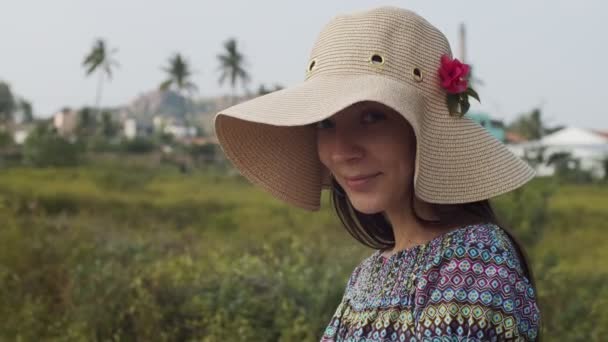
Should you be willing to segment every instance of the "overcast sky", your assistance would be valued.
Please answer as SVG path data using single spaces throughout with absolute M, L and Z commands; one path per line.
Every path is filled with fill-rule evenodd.
M 563 124 L 608 130 L 608 86 L 608 1 L 434 1 L 310 0 L 306 1 L 266 0 L 219 1 L 87 0 L 0 0 L 0 79 L 10 82 L 15 93 L 32 101 L 37 116 L 48 116 L 63 106 L 77 107 L 94 103 L 96 78 L 85 78 L 81 63 L 96 37 L 104 37 L 111 46 L 119 49 L 116 57 L 121 65 L 110 84 L 106 86 L 102 102 L 112 106 L 126 104 L 139 94 L 157 87 L 164 77 L 161 68 L 172 53 L 181 52 L 197 72 L 193 80 L 199 87 L 199 96 L 206 97 L 230 92 L 228 87 L 219 88 L 216 56 L 221 50 L 223 41 L 234 36 L 248 60 L 252 81 L 250 88 L 257 89 L 260 83 L 289 86 L 302 81 L 310 50 L 319 31 L 334 15 L 385 5 L 394 5 L 414 10 L 444 32 L 450 41 L 454 52 L 458 56 L 458 24 L 464 22 L 467 28 L 469 61 L 484 84 L 477 89 L 482 99 L 483 105 L 473 104 L 473 109 L 484 110 L 508 122 L 521 113 L 539 105 L 549 125 Z

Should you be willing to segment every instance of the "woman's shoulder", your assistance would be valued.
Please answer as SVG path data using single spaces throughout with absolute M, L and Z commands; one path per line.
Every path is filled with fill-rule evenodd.
M 460 227 L 447 234 L 447 240 L 454 245 L 459 245 L 463 247 L 474 246 L 495 246 L 498 248 L 508 248 L 512 243 L 508 235 L 504 229 L 495 223 L 481 223 L 477 224 L 473 224 Z
M 512 238 L 503 228 L 493 223 L 484 223 L 465 226 L 457 229 L 447 234 L 441 242 L 440 246 L 435 246 L 432 261 L 429 266 L 437 265 L 439 263 L 448 263 L 454 260 L 464 260 L 477 261 L 484 264 L 491 264 L 504 265 L 509 268 L 516 270 L 519 275 L 523 275 L 522 262 L 520 255 Z
M 459 317 L 467 318 L 468 326 L 459 325 L 450 328 L 450 333 L 460 336 L 477 336 L 481 341 L 493 335 L 501 339 L 526 340 L 534 340 L 537 336 L 540 318 L 540 312 L 536 302 L 534 286 L 522 270 L 523 263 L 510 236 L 499 226 L 492 224 L 482 224 L 458 229 L 446 239 L 436 255 L 431 256 L 427 267 L 417 280 L 416 289 L 416 304 L 420 306 L 417 317 L 421 329 L 433 335 L 433 329 L 429 330 L 425 327 L 433 327 L 440 312 L 441 320 L 455 320 Z M 446 308 L 453 308 L 453 313 L 449 312 Z

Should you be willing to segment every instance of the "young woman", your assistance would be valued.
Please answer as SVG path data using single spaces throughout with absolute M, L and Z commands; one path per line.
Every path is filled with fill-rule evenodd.
M 532 277 L 521 247 L 496 220 L 488 200 L 521 186 L 533 177 L 534 172 L 480 126 L 464 116 L 469 106 L 469 96 L 479 98 L 468 85 L 469 67 L 453 59 L 448 41 L 440 31 L 414 12 L 392 7 L 382 8 L 336 17 L 323 29 L 312 51 L 305 81 L 295 86 L 242 103 L 218 113 L 215 120 L 216 134 L 226 155 L 246 178 L 288 203 L 308 210 L 319 210 L 321 189 L 329 189 L 337 213 L 353 238 L 377 250 L 357 266 L 348 280 L 343 298 L 323 334 L 322 341 L 537 341 L 540 318 Z

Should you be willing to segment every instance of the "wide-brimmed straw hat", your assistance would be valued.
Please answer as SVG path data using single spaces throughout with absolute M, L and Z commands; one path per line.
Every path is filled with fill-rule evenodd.
M 452 56 L 447 38 L 436 28 L 419 15 L 407 10 L 391 7 L 383 7 L 367 11 L 336 17 L 322 30 L 311 52 L 304 81 L 291 87 L 249 100 L 221 111 L 215 116 L 215 132 L 225 155 L 246 178 L 285 202 L 309 210 L 319 210 L 322 189 L 331 185 L 328 171 L 319 160 L 316 142 L 316 123 L 358 102 L 371 101 L 380 103 L 400 113 L 412 125 L 417 141 L 414 181 L 415 196 L 427 202 L 441 204 L 456 204 L 484 200 L 510 191 L 524 184 L 534 176 L 534 171 L 523 161 L 514 155 L 485 129 L 465 116 L 455 115 L 449 110 L 446 89 L 442 87 L 439 71 L 442 56 Z

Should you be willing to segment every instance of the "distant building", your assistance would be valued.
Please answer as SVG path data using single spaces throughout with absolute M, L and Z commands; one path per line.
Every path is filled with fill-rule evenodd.
M 137 135 L 137 123 L 135 119 L 131 118 L 124 120 L 123 126 L 124 130 L 124 134 L 127 139 L 134 139 Z
M 519 144 L 528 141 L 528 139 L 521 135 L 515 132 L 511 131 L 505 131 L 505 143 L 508 144 Z
M 15 143 L 19 145 L 23 144 L 35 126 L 33 123 L 20 123 L 22 124 L 17 124 L 13 129 L 13 139 Z
M 59 134 L 63 136 L 68 136 L 74 133 L 78 123 L 78 116 L 77 112 L 68 108 L 65 108 L 55 114 L 53 118 L 53 124 Z
M 217 138 L 218 137 L 193 137 L 189 139 L 188 138 L 188 143 L 194 145 L 206 145 L 210 144 L 219 146 L 219 142 Z
M 594 130 L 593 132 L 608 139 L 608 130 L 602 131 Z
M 157 132 L 163 131 L 164 127 L 166 126 L 166 122 L 165 118 L 159 115 L 157 115 L 153 117 L 153 123 L 154 131 Z
M 135 118 L 128 118 L 123 121 L 123 131 L 124 135 L 127 139 L 131 140 L 137 137 L 148 136 L 152 134 L 155 128 L 150 124 L 136 120 Z
M 566 154 L 570 156 L 572 160 L 577 161 L 580 170 L 587 171 L 595 178 L 603 178 L 605 175 L 604 161 L 608 158 L 608 137 L 590 130 L 574 127 L 567 127 L 546 136 L 539 140 L 508 145 L 509 149 L 517 155 L 523 158 L 536 158 L 544 161 L 536 166 L 537 176 L 549 176 L 555 174 L 555 164 L 546 163 L 554 156 L 561 154 Z
M 504 123 L 500 120 L 492 119 L 490 115 L 486 113 L 480 112 L 469 112 L 466 116 L 479 124 L 487 130 L 488 130 L 490 134 L 503 143 L 507 143 Z
M 163 132 L 166 133 L 173 135 L 176 138 L 181 139 L 191 137 L 195 137 L 197 134 L 197 128 L 192 126 L 176 124 L 170 124 L 166 126 L 165 125 Z
M 237 97 L 225 95 L 227 96 L 221 96 L 203 99 L 197 102 L 197 108 L 199 109 L 200 123 L 204 130 L 204 134 L 208 136 L 215 136 L 215 128 L 213 124 L 213 119 L 217 113 L 231 106 L 258 96 L 256 95 L 249 95 Z
M 16 129 L 13 134 L 13 138 L 15 143 L 19 145 L 23 144 L 29 135 L 29 130 L 25 129 Z
M 153 118 L 157 117 L 168 118 L 183 118 L 190 109 L 189 100 L 174 91 L 166 91 L 155 90 L 141 94 L 120 110 L 120 115 L 123 120 L 130 118 L 136 118 L 139 122 L 148 121 L 152 122 Z
M 163 132 L 172 134 L 177 137 L 185 137 L 193 134 L 195 129 L 197 133 L 208 136 L 215 135 L 213 123 L 214 116 L 220 111 L 233 105 L 258 96 L 251 94 L 240 96 L 220 96 L 200 99 L 193 101 L 173 91 L 164 91 L 154 90 L 140 95 L 120 110 L 120 119 L 125 129 L 125 135 L 132 136 L 143 134 L 151 127 L 152 132 Z M 130 119 L 135 119 L 137 128 L 130 127 L 127 135 L 127 125 L 134 126 L 125 122 Z M 188 127 L 193 125 L 202 129 Z M 145 127 L 143 131 L 140 126 Z M 138 131 L 136 135 L 133 130 Z

